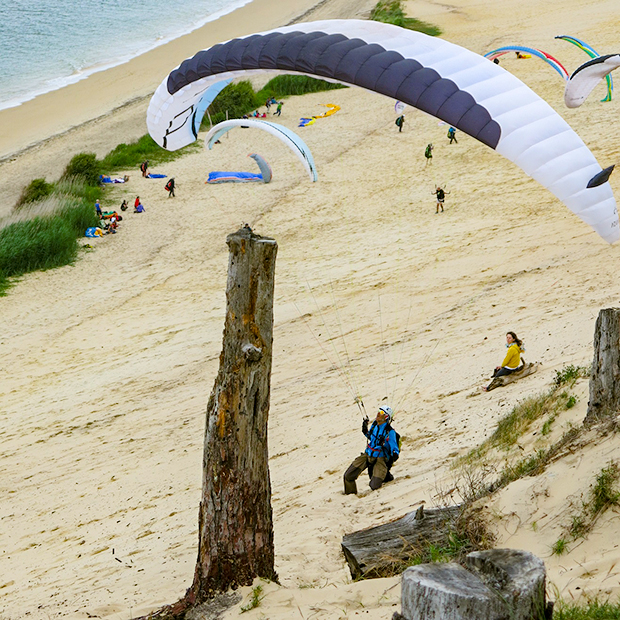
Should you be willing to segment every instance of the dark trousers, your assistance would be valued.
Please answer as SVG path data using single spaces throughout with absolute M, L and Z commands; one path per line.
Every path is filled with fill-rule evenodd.
M 388 473 L 388 468 L 384 457 L 373 458 L 363 453 L 351 463 L 344 475 L 344 494 L 357 494 L 357 488 L 356 481 L 360 474 L 371 465 L 373 466 L 372 476 L 369 485 L 373 491 L 381 487 Z

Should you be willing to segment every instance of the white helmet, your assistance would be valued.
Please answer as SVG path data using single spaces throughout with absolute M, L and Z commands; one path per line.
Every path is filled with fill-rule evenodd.
M 390 422 L 392 418 L 393 414 L 393 411 L 391 407 L 387 406 L 380 406 L 378 411 L 382 411 L 387 417 L 387 421 Z

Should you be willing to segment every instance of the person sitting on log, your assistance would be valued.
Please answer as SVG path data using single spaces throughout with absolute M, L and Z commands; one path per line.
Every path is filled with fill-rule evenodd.
M 525 350 L 521 341 L 514 332 L 510 331 L 506 335 L 506 346 L 508 349 L 506 356 L 501 365 L 496 367 L 493 373 L 492 377 L 495 378 L 508 375 L 523 369 L 524 365 L 521 359 L 521 353 Z M 489 391 L 490 385 L 483 388 L 483 391 Z
M 368 425 L 369 421 L 366 416 L 362 424 L 362 430 L 368 441 L 365 452 L 354 460 L 344 474 L 344 494 L 357 494 L 356 480 L 364 469 L 372 467 L 372 472 L 369 485 L 372 490 L 378 490 L 386 480 L 391 466 L 399 457 L 398 435 L 390 424 L 393 415 L 391 407 L 381 406 L 369 430 Z

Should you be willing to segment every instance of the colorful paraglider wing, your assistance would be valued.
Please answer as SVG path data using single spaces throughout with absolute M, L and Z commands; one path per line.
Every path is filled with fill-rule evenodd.
M 487 52 L 484 56 L 489 59 L 493 60 L 505 54 L 512 52 L 523 53 L 540 58 L 552 67 L 564 79 L 568 79 L 568 72 L 560 62 L 548 53 L 538 49 L 522 46 L 513 45 L 515 46 L 506 46 Z
M 574 108 L 581 106 L 592 91 L 599 83 L 615 69 L 620 67 L 620 54 L 600 56 L 589 61 L 578 67 L 570 77 L 566 84 L 564 96 L 564 100 L 567 107 Z
M 594 48 L 578 38 L 567 35 L 561 35 L 554 38 L 564 40 L 578 47 L 592 58 L 596 58 L 600 56 Z M 607 95 L 600 101 L 603 102 L 612 101 L 613 81 L 611 75 L 609 74 L 605 76 L 607 84 Z
M 220 123 L 211 128 L 205 137 L 205 144 L 211 149 L 216 141 L 223 135 L 235 127 L 247 127 L 260 129 L 269 133 L 279 139 L 295 153 L 302 163 L 312 181 L 317 181 L 317 175 L 314 160 L 309 148 L 304 141 L 291 130 L 281 125 L 267 121 L 252 119 L 232 119 Z
M 175 150 L 193 141 L 196 137 L 183 120 L 198 107 L 204 108 L 207 89 L 214 83 L 261 71 L 304 74 L 360 87 L 382 94 L 433 115 L 498 151 L 547 188 L 610 243 L 620 239 L 620 230 L 613 193 L 608 182 L 592 189 L 585 186 L 602 168 L 580 138 L 556 112 L 521 81 L 498 65 L 475 53 L 441 39 L 392 25 L 368 20 L 329 20 L 294 25 L 229 41 L 199 52 L 170 73 L 153 95 L 147 113 L 148 130 L 155 141 L 169 150 Z
M 264 183 L 269 183 L 272 179 L 272 171 L 269 165 L 261 155 L 253 153 L 248 156 L 255 160 L 261 172 L 262 177 Z

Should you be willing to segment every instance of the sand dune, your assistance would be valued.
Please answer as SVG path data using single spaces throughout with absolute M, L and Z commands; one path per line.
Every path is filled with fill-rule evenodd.
M 600 308 L 619 304 L 618 246 L 608 246 L 549 193 L 493 151 L 460 133 L 458 145 L 448 145 L 446 127 L 424 113 L 408 110 L 404 133 L 396 131 L 392 101 L 355 88 L 286 99 L 280 122 L 291 128 L 326 102 L 340 105 L 341 111 L 301 131 L 316 160 L 320 180 L 312 185 L 298 161 L 264 132 L 231 131 L 213 151 L 201 150 L 155 170 L 177 178 L 177 198 L 168 200 L 163 181 L 143 179 L 133 170 L 128 185 L 106 189 L 105 207 L 141 195 L 147 213 L 128 213 L 117 235 L 94 241 L 75 266 L 25 276 L 0 303 L 3 383 L 0 389 L 0 451 L 2 455 L 0 615 L 4 618 L 129 618 L 180 598 L 191 582 L 196 555 L 204 415 L 220 354 L 227 258 L 225 236 L 245 222 L 278 242 L 270 444 L 277 571 L 282 585 L 264 584 L 266 598 L 245 618 L 387 618 L 399 605 L 399 578 L 352 583 L 339 547 L 343 534 L 403 515 L 424 501 L 431 506 L 452 481 L 451 460 L 481 442 L 515 403 L 548 388 L 558 368 L 591 362 L 594 322 Z M 550 468 L 541 478 L 518 481 L 492 501 L 500 544 L 530 549 L 545 559 L 551 583 L 568 599 L 586 591 L 618 593 L 617 551 L 608 544 L 617 514 L 612 513 L 585 542 L 557 561 L 548 551 L 560 530 L 562 507 L 585 491 L 592 478 L 617 452 L 612 438 Z M 570 33 L 595 43 L 603 54 L 613 49 L 618 10 L 610 1 L 587 5 L 569 0 L 560 11 L 530 0 L 515 3 L 458 3 L 410 2 L 410 14 L 443 27 L 444 37 L 482 53 L 494 45 L 517 42 L 543 47 L 575 68 L 583 59 L 580 51 L 552 37 Z M 342 496 L 342 473 L 364 444 L 354 394 L 360 392 L 371 413 L 386 395 L 397 411 L 396 424 L 405 441 L 394 482 L 373 494 Z M 544 63 L 506 59 L 504 64 L 553 105 L 581 135 L 605 167 L 617 159 L 617 100 L 602 105 L 593 95 L 580 110 L 562 109 L 562 82 Z M 477 391 L 503 356 L 504 333 L 510 328 L 525 339 L 528 359 L 542 364 L 538 374 L 485 396 Z M 85 126 L 2 165 L 17 182 L 50 154 L 84 150 L 83 136 L 98 134 L 96 124 Z M 204 185 L 209 170 L 254 170 L 248 152 L 259 152 L 271 163 L 275 178 L 270 185 Z M 587 383 L 577 385 L 578 404 L 558 424 L 578 423 L 585 413 Z M 342 15 L 357 3 L 329 0 L 309 18 Z M 447 183 L 446 213 L 435 215 L 434 183 Z M 422 151 L 429 141 L 436 145 L 433 165 L 425 168 Z M 237 618 L 239 605 L 223 617 Z

